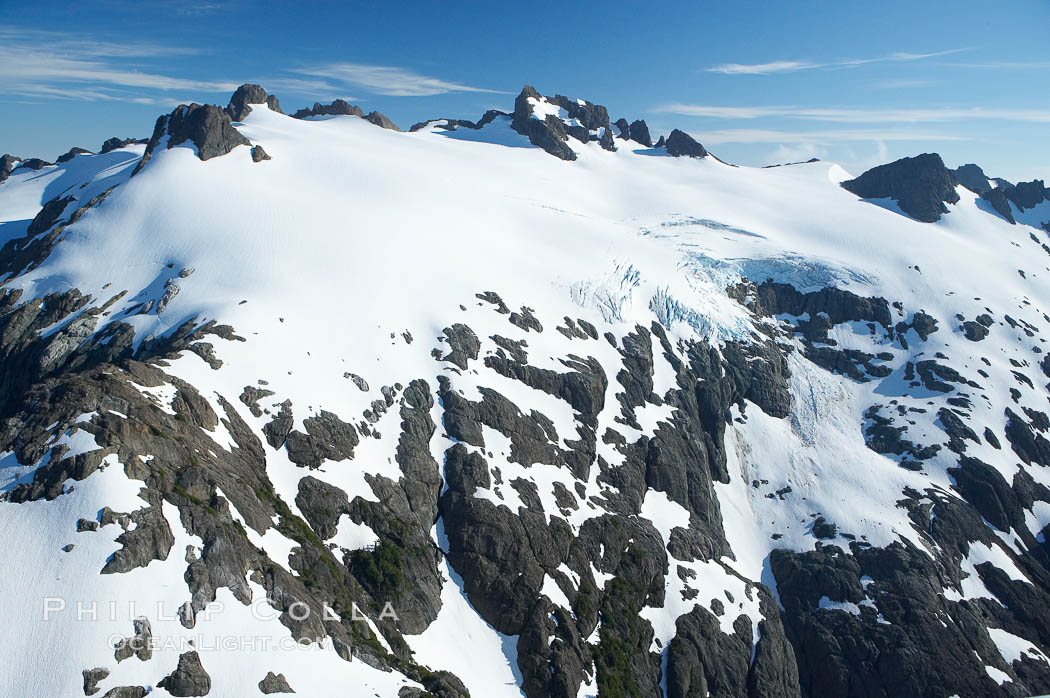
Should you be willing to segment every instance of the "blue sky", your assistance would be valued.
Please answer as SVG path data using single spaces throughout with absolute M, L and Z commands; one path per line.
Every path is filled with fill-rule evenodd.
M 148 137 L 156 116 L 185 101 L 225 103 L 235 85 L 257 81 L 279 97 L 286 111 L 339 97 L 385 113 L 402 126 L 437 116 L 475 119 L 488 108 L 509 109 L 522 84 L 606 104 L 613 117 L 646 118 L 654 135 L 676 127 L 690 132 L 726 161 L 757 165 L 818 157 L 839 162 L 854 171 L 917 152 L 939 151 L 950 166 L 975 161 L 992 174 L 1015 180 L 1050 177 L 1050 55 L 1046 43 L 1050 1 L 1021 0 L 995 5 L 983 0 L 736 2 L 583 3 L 379 2 L 251 2 L 247 0 L 26 2 L 0 0 L 0 151 L 52 159 L 75 144 L 94 149 L 109 135 Z

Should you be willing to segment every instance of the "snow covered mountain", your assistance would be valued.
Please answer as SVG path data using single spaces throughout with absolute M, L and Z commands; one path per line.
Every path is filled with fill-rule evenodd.
M 6 156 L 0 163 L 0 585 L 7 646 L 0 656 L 0 696 L 358 696 L 1023 696 L 1050 691 L 1050 417 L 1046 416 L 1050 373 L 1050 192 L 1042 184 L 990 179 L 974 164 L 952 170 L 931 153 L 878 167 L 857 177 L 823 161 L 757 169 L 723 163 L 681 130 L 653 142 L 645 122 L 612 121 L 603 106 L 524 88 L 510 113 L 491 111 L 476 123 L 438 118 L 402 132 L 384 116 L 339 101 L 287 114 L 261 87 L 242 86 L 227 107 L 186 105 L 159 119 L 149 141 L 110 139 L 98 154 L 75 148 L 57 164 Z

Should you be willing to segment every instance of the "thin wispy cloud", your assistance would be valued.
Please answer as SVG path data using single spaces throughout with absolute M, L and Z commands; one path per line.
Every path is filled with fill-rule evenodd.
M 872 85 L 878 89 L 903 89 L 922 88 L 931 86 L 937 84 L 936 81 L 919 79 L 891 79 L 876 82 Z
M 825 144 L 845 142 L 878 141 L 893 142 L 956 141 L 972 140 L 965 137 L 934 131 L 899 129 L 851 129 L 823 130 L 811 132 L 770 129 L 726 129 L 722 130 L 691 132 L 693 136 L 706 145 L 718 145 L 728 143 L 768 143 Z
M 944 66 L 977 69 L 1004 70 L 1050 70 L 1050 61 L 986 61 L 982 62 L 947 62 L 943 63 Z
M 341 62 L 306 68 L 298 69 L 299 73 L 338 82 L 376 94 L 388 96 L 429 96 L 459 92 L 508 94 L 503 91 L 472 86 L 420 74 L 408 69 L 399 67 Z
M 768 75 L 778 73 L 790 73 L 818 69 L 852 68 L 870 64 L 891 62 L 896 63 L 917 61 L 954 54 L 970 50 L 969 48 L 958 48 L 942 51 L 926 53 L 896 52 L 872 58 L 850 59 L 842 59 L 822 62 L 807 60 L 784 60 L 753 64 L 727 63 L 709 67 L 705 71 L 729 75 Z
M 42 100 L 117 101 L 144 104 L 179 103 L 163 93 L 178 93 L 196 95 L 232 92 L 244 80 L 203 80 L 186 78 L 148 67 L 153 60 L 203 53 L 196 48 L 141 41 L 119 42 L 93 40 L 76 34 L 0 25 L 0 95 Z M 283 75 L 272 75 L 257 81 L 274 91 L 328 98 L 336 95 L 353 101 L 350 90 L 385 96 L 427 96 L 461 92 L 506 94 L 501 91 L 461 83 L 421 74 L 401 67 L 340 62 L 289 71 Z
M 952 107 L 936 108 L 820 108 L 789 106 L 730 106 L 696 105 L 675 103 L 656 107 L 653 112 L 699 117 L 729 119 L 753 119 L 769 117 L 793 118 L 820 121 L 863 124 L 886 123 L 937 123 L 972 120 L 992 120 L 1037 123 L 1050 123 L 1050 110 L 1019 108 L 985 108 L 981 107 L 959 108 Z
M 150 42 L 110 42 L 85 39 L 74 34 L 0 26 L 0 94 L 37 98 L 95 101 L 103 100 L 132 102 L 158 98 L 141 94 L 141 90 L 155 91 L 216 92 L 236 89 L 233 81 L 207 81 L 188 79 L 148 70 L 142 67 L 143 59 L 191 55 L 199 52 L 195 49 Z
M 730 75 L 741 75 L 745 74 L 756 75 L 766 75 L 775 73 L 794 72 L 822 67 L 822 64 L 805 61 L 775 61 L 766 63 L 752 64 L 727 63 L 708 68 L 706 72 L 712 72 Z

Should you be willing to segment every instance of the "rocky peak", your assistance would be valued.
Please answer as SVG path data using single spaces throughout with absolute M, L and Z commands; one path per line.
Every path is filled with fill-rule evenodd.
M 566 143 L 570 135 L 582 143 L 596 141 L 607 150 L 616 150 L 607 108 L 601 105 L 560 95 L 545 97 L 536 91 L 532 86 L 526 85 L 516 99 L 511 125 L 514 130 L 529 138 L 530 142 L 555 156 L 567 161 L 576 159 L 576 155 Z
M 630 124 L 629 131 L 631 139 L 650 148 L 653 145 L 648 127 L 644 120 L 635 120 Z
M 128 138 L 123 139 L 116 137 L 111 137 L 102 144 L 99 154 L 104 154 L 123 147 L 134 144 L 148 144 L 150 139 Z
M 78 147 L 73 147 L 66 153 L 58 157 L 57 163 L 64 163 L 74 159 L 77 155 L 84 154 L 93 154 L 90 150 Z
M 975 164 L 969 163 L 956 168 L 954 172 L 957 182 L 976 194 L 981 195 L 993 188 L 989 179 L 985 174 L 982 168 Z
M 276 96 L 270 95 L 258 84 L 242 84 L 233 94 L 226 111 L 234 122 L 242 122 L 251 111 L 250 104 L 266 104 L 271 110 L 282 113 L 279 101 Z
M 913 157 L 908 157 L 870 169 L 858 177 L 841 183 L 842 187 L 862 198 L 889 198 L 895 200 L 903 212 L 921 222 L 936 222 L 948 209 L 945 204 L 959 202 L 959 194 L 955 191 L 956 181 L 955 174 L 945 166 L 940 154 L 926 153 Z
M 700 143 L 684 132 L 674 128 L 667 138 L 665 143 L 668 154 L 675 157 L 685 156 L 702 158 L 707 156 L 708 152 Z
M 250 141 L 241 134 L 233 127 L 231 118 L 227 111 L 215 105 L 202 105 L 194 103 L 189 105 L 180 105 L 169 115 L 164 115 L 158 118 L 154 131 L 142 159 L 135 169 L 135 173 L 141 170 L 167 135 L 166 149 L 170 149 L 189 140 L 196 146 L 199 158 L 203 161 L 229 153 L 238 145 L 251 145 Z
M 620 133 L 620 137 L 625 140 L 633 140 L 647 147 L 652 147 L 652 142 L 648 126 L 644 120 L 636 120 L 630 123 L 624 118 L 620 118 L 612 125 L 616 126 Z
M 0 159 L 0 182 L 5 181 L 21 160 L 21 158 L 8 154 L 4 154 Z
M 364 112 L 358 106 L 350 104 L 342 99 L 336 99 L 330 104 L 325 105 L 318 102 L 315 102 L 312 108 L 306 108 L 300 109 L 293 114 L 293 118 L 300 119 L 304 119 L 312 116 L 329 115 L 349 115 L 361 117 L 365 116 Z
M 1050 200 L 1050 193 L 1045 186 L 1043 180 L 1033 180 L 1029 182 L 1020 182 L 1012 186 L 1004 187 L 1004 195 L 1011 201 L 1022 211 L 1033 208 L 1045 200 Z
M 373 111 L 364 118 L 371 123 L 385 129 L 397 131 L 402 130 L 393 122 L 379 111 Z

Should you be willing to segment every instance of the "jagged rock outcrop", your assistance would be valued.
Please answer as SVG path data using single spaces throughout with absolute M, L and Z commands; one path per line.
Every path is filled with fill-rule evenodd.
M 562 160 L 571 161 L 576 160 L 576 155 L 566 143 L 568 135 L 562 120 L 551 114 L 546 115 L 541 119 L 534 116 L 533 104 L 530 100 L 539 101 L 544 99 L 533 87 L 526 85 L 516 99 L 511 125 L 514 130 L 528 138 L 530 142 Z
M 1017 206 L 1022 211 L 1033 208 L 1046 200 L 1050 200 L 1050 193 L 1045 186 L 1043 180 L 1033 180 L 1029 182 L 1020 182 L 1015 185 L 1004 188 L 1004 192 L 1007 198 Z
M 944 214 L 949 212 L 946 203 L 954 204 L 960 200 L 955 188 L 956 182 L 954 173 L 946 168 L 939 154 L 927 153 L 918 156 L 903 158 L 894 162 L 872 168 L 855 179 L 842 182 L 842 187 L 862 198 L 892 198 L 904 213 L 921 222 L 935 222 Z
M 170 674 L 158 683 L 158 687 L 166 689 L 172 696 L 182 697 L 205 696 L 209 694 L 211 687 L 211 679 L 201 663 L 199 655 L 195 650 L 180 655 L 177 668 Z
M 995 211 L 1012 224 L 1016 223 L 1009 201 L 1003 188 L 995 187 L 987 190 L 981 193 L 981 198 L 989 203 Z
M 399 131 L 401 130 L 394 122 L 380 112 L 374 110 L 364 117 L 367 121 L 382 128 L 390 130 Z
M 123 147 L 134 144 L 148 144 L 150 139 L 128 138 L 123 139 L 116 137 L 112 137 L 104 141 L 100 149 L 99 154 L 104 154 Z
M 228 113 L 215 105 L 200 105 L 195 103 L 188 105 L 180 105 L 169 115 L 162 116 L 157 120 L 153 135 L 139 164 L 136 168 L 135 174 L 143 168 L 157 148 L 166 143 L 166 148 L 170 149 L 189 141 L 196 147 L 198 157 L 203 161 L 228 154 L 239 145 L 251 145 L 250 141 L 236 130 Z
M 272 110 L 283 114 L 279 101 L 274 95 L 270 95 L 260 86 L 256 84 L 242 84 L 233 94 L 227 107 L 226 112 L 234 122 L 240 122 L 250 113 L 252 104 L 265 104 Z
M 648 147 L 653 145 L 648 127 L 644 120 L 635 120 L 630 125 L 629 129 L 630 139 Z
M 570 136 L 583 143 L 597 141 L 605 150 L 615 150 L 612 125 L 606 107 L 581 100 L 573 100 L 562 95 L 544 97 L 531 86 L 526 85 L 516 99 L 511 125 L 514 130 L 528 138 L 532 144 L 561 159 L 569 161 L 576 159 L 576 155 L 566 142 Z M 559 116 L 564 111 L 565 117 Z
M 954 170 L 954 174 L 958 183 L 978 195 L 982 195 L 993 188 L 989 179 L 985 174 L 982 168 L 975 164 L 970 163 L 960 166 Z
M 343 115 L 348 115 L 361 117 L 365 116 L 364 112 L 358 106 L 350 104 L 342 99 L 336 99 L 332 103 L 325 105 L 316 101 L 312 108 L 306 108 L 300 109 L 293 114 L 293 118 L 302 119 L 312 116 L 330 115 L 334 116 Z
M 675 157 L 679 157 L 684 156 L 701 158 L 709 155 L 704 147 L 689 135 L 682 131 L 674 128 L 667 138 L 665 144 L 668 154 Z
M 64 154 L 58 157 L 57 163 L 61 164 L 69 161 L 73 159 L 78 155 L 83 154 L 92 154 L 90 150 L 78 147 L 73 147 Z
M 278 694 L 290 694 L 295 692 L 291 687 L 283 674 L 275 674 L 271 671 L 258 683 L 259 689 L 262 693 L 267 695 Z

